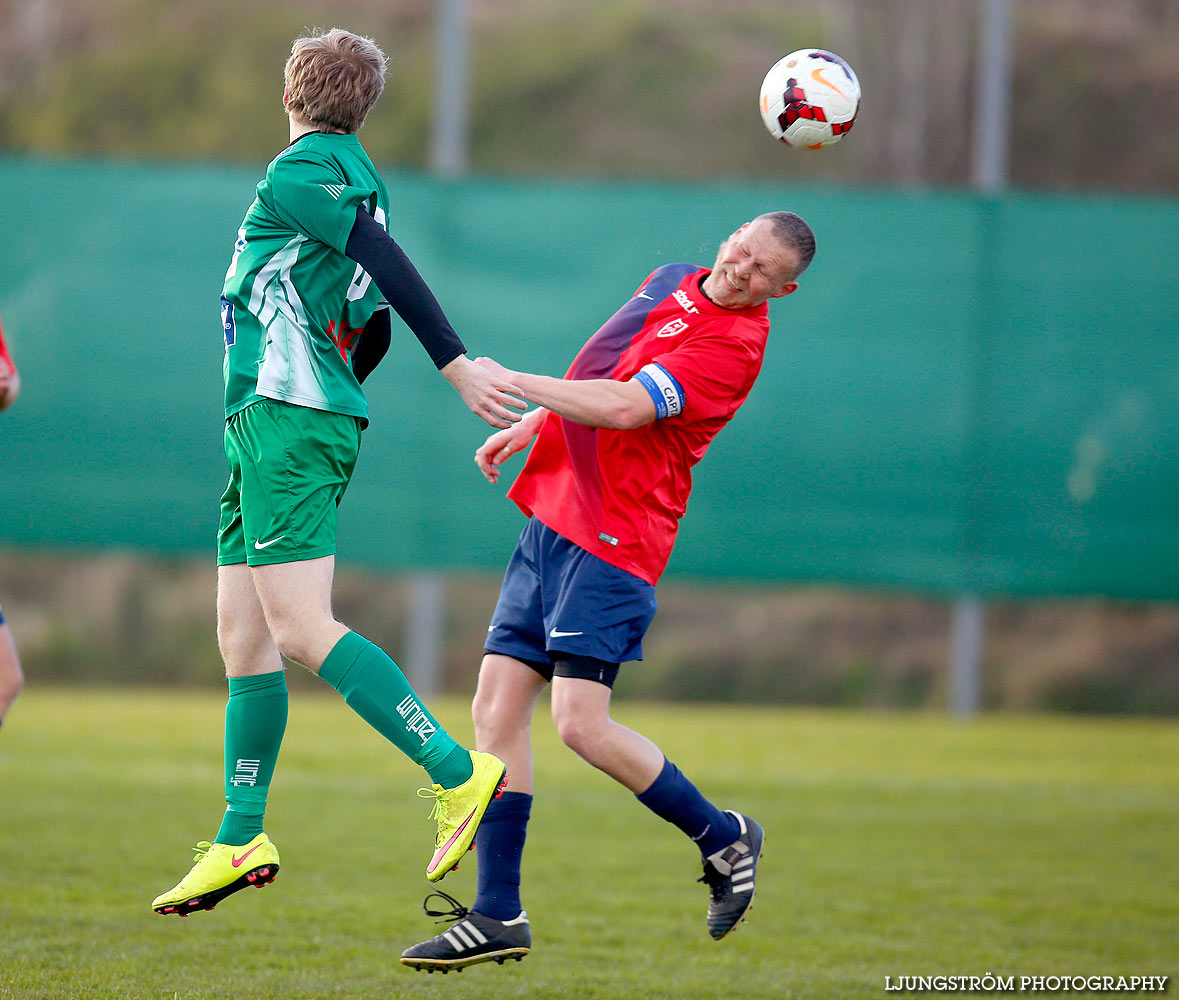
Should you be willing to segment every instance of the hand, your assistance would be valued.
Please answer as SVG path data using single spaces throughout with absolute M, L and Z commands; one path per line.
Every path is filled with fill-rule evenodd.
M 516 373 L 506 368 L 491 358 L 487 357 L 477 357 L 474 363 L 485 370 L 496 376 L 512 381 Z
M 508 428 L 520 419 L 520 414 L 508 409 L 524 410 L 528 404 L 515 397 L 521 395 L 519 388 L 506 377 L 512 373 L 493 362 L 496 371 L 490 370 L 488 366 L 472 361 L 464 355 L 460 355 L 441 369 L 442 373 L 456 390 L 470 410 L 494 428 Z
M 474 458 L 475 463 L 487 480 L 493 484 L 497 482 L 500 474 L 499 466 L 510 456 L 524 451 L 538 431 L 546 411 L 541 407 L 529 412 L 513 426 L 490 435 L 475 453 Z
M 11 371 L 4 362 L 0 359 L 0 411 L 7 409 L 15 402 L 20 390 L 20 379 L 19 375 Z

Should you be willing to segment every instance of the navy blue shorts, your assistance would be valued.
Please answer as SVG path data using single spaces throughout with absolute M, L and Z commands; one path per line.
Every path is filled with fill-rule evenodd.
M 564 653 L 614 664 L 642 658 L 642 640 L 657 610 L 655 588 L 644 580 L 602 560 L 553 531 L 534 517 L 525 526 L 507 567 L 485 646 L 486 651 L 540 664 L 550 663 Z

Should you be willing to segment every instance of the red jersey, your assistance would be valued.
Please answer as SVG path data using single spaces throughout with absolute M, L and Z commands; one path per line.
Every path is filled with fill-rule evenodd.
M 11 375 L 16 374 L 16 367 L 11 358 L 4 340 L 2 326 L 0 326 L 0 363 L 6 366 Z
M 744 402 L 760 370 L 769 329 L 768 304 L 745 310 L 728 310 L 713 304 L 699 288 L 710 271 L 691 264 L 668 264 L 654 271 L 628 302 L 587 341 L 566 374 L 565 379 L 639 379 L 655 399 L 658 419 L 630 431 L 593 428 L 550 414 L 545 417 L 525 465 L 508 494 L 526 515 L 534 516 L 562 536 L 609 563 L 656 585 L 667 564 L 691 489 L 691 468 L 702 458 L 714 437 Z

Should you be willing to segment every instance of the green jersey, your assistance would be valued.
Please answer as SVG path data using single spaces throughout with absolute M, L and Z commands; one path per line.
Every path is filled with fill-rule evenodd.
M 367 273 L 344 254 L 360 205 L 384 227 L 388 208 L 388 192 L 355 134 L 315 133 L 301 136 L 271 162 L 239 230 L 222 295 L 222 316 L 226 349 L 224 368 L 226 418 L 263 397 L 366 419 L 368 405 L 350 364 L 354 341 L 383 299 Z

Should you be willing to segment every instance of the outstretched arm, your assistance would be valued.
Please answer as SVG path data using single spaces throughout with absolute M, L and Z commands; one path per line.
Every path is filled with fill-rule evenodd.
M 461 396 L 471 410 L 493 427 L 506 427 L 520 418 L 516 411 L 526 406 L 513 396 L 517 389 L 497 374 L 481 368 L 465 356 L 465 347 L 446 317 L 436 299 L 410 260 L 379 223 L 362 208 L 358 208 L 356 219 L 346 247 L 347 256 L 358 263 L 373 279 L 392 307 L 415 334 L 437 367 Z
M 656 406 L 649 391 L 637 378 L 624 382 L 607 379 L 568 380 L 508 370 L 489 358 L 478 358 L 477 363 L 517 387 L 524 398 L 569 420 L 594 427 L 627 430 L 653 422 L 657 416 Z
M 389 303 L 420 341 L 437 368 L 441 368 L 467 350 L 447 319 L 435 297 L 410 260 L 380 224 L 360 206 L 346 246 L 346 254 L 370 275 Z

